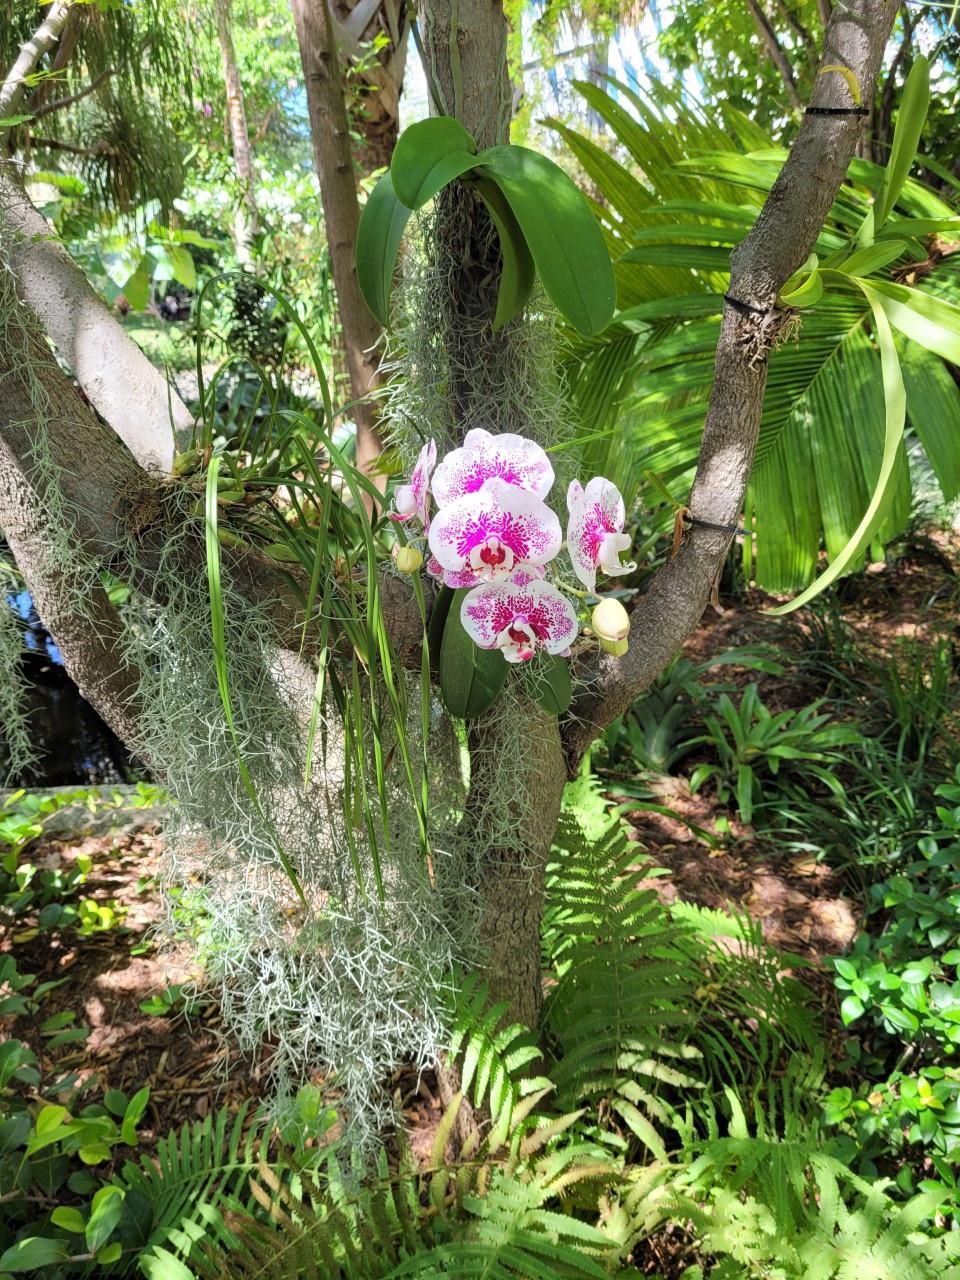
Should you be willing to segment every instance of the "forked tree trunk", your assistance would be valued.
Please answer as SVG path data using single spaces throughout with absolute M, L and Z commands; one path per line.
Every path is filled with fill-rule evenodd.
M 357 466 L 369 474 L 380 451 L 375 405 L 367 397 L 381 385 L 377 345 L 382 331 L 363 300 L 356 275 L 355 253 L 359 214 L 355 172 L 342 73 L 327 0 L 291 0 L 304 75 L 316 170 L 320 183 L 324 217 L 352 396 L 357 403 L 351 412 L 357 427 Z
M 247 124 L 243 90 L 232 35 L 232 0 L 215 0 L 215 16 L 224 75 L 227 115 L 234 162 L 241 190 L 241 203 L 235 218 L 234 240 L 238 262 L 246 269 L 252 268 L 254 263 L 253 242 L 259 230 L 259 216 L 256 198 L 252 151 Z

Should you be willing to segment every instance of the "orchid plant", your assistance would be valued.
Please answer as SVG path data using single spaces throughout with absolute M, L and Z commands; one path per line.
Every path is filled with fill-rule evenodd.
M 519 434 L 495 434 L 478 427 L 468 432 L 462 446 L 449 451 L 437 464 L 437 447 L 432 439 L 422 449 L 408 483 L 398 488 L 391 519 L 409 527 L 414 536 L 403 550 L 415 552 L 398 561 L 400 567 L 413 572 L 425 561 L 416 544 L 426 543 L 426 572 L 449 588 L 462 592 L 458 621 L 479 650 L 498 650 L 509 664 L 527 663 L 540 653 L 567 658 L 580 629 L 578 602 L 595 593 L 598 571 L 613 578 L 633 571 L 637 563 L 620 560 L 631 540 L 624 532 L 625 506 L 617 487 L 603 477 L 592 478 L 584 488 L 576 479 L 568 486 L 566 538 L 557 515 L 546 503 L 556 476 L 544 448 Z M 594 611 L 593 628 L 602 645 L 620 653 L 630 624 L 620 603 L 607 599 Z M 571 589 L 557 571 L 557 559 L 565 544 L 574 574 L 585 590 Z

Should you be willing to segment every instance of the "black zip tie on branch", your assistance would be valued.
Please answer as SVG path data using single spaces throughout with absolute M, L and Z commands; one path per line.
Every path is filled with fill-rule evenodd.
M 807 106 L 803 114 L 823 116 L 833 116 L 852 115 L 864 117 L 870 115 L 870 109 L 864 106 L 842 107 L 814 106 Z
M 728 293 L 723 294 L 723 300 L 736 309 L 744 314 L 753 314 L 762 316 L 766 316 L 770 312 L 771 308 L 765 308 L 735 297 Z
M 693 516 L 688 513 L 683 516 L 684 523 L 716 531 L 732 534 L 748 535 L 749 531 L 736 525 L 725 525 L 701 519 Z

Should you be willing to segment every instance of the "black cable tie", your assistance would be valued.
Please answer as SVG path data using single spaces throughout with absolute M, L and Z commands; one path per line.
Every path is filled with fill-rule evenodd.
M 723 294 L 724 301 L 728 303 L 737 310 L 745 314 L 754 314 L 764 316 L 770 313 L 771 308 L 764 308 L 735 297 L 728 293 Z
M 716 531 L 732 534 L 748 535 L 749 531 L 736 525 L 731 526 L 704 520 L 688 514 L 684 516 L 684 522 L 693 525 Z
M 870 115 L 870 109 L 865 106 L 841 107 L 815 106 L 806 106 L 804 114 L 823 116 L 835 116 L 852 115 L 864 117 Z

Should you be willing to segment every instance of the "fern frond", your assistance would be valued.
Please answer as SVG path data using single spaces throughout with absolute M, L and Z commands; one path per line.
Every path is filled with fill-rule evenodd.
M 476 1107 L 488 1109 L 495 1126 L 502 1122 L 508 1125 L 514 1108 L 519 1100 L 550 1086 L 550 1081 L 542 1075 L 525 1075 L 523 1070 L 544 1057 L 532 1031 L 518 1023 L 504 1021 L 509 1008 L 506 1002 L 489 1006 L 487 985 L 476 975 L 471 973 L 459 983 L 451 1019 L 452 1028 L 449 1046 L 451 1057 L 460 1059 L 460 1086 Z

